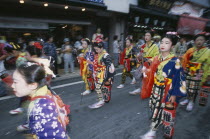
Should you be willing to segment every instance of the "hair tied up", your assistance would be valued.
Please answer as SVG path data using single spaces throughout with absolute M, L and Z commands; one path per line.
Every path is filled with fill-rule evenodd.
M 180 38 L 180 37 L 177 32 L 167 32 L 166 35 L 175 35 L 179 40 Z
M 24 66 L 25 68 L 30 67 L 33 65 L 39 65 L 37 63 L 27 62 L 26 63 Z
M 170 35 L 168 34 L 173 35 L 177 35 L 177 32 L 168 32 L 165 34 L 167 34 Z

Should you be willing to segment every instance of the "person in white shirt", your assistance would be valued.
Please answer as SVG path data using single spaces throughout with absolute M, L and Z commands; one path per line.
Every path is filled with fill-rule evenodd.
M 72 54 L 72 47 L 70 46 L 70 42 L 69 38 L 65 38 L 64 41 L 64 43 L 62 47 L 62 52 L 64 55 L 63 54 L 64 60 L 64 70 L 67 75 L 69 72 L 69 65 L 71 69 L 72 74 L 73 72 L 74 74 L 74 62 Z
M 118 41 L 118 37 L 116 34 L 113 38 L 114 41 L 112 47 L 113 45 L 113 53 L 114 61 L 114 65 L 117 69 L 119 63 L 119 59 L 120 47 Z

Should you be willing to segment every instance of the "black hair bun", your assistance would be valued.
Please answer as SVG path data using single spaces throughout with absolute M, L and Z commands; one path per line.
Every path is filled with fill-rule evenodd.
M 179 35 L 178 37 L 177 32 L 167 32 L 164 38 L 168 38 L 172 41 L 172 45 L 176 45 L 177 41 L 178 43 L 179 37 Z
M 95 47 L 103 48 L 104 46 L 103 42 L 94 42 L 93 45 Z
M 206 35 L 204 34 L 198 34 L 194 36 L 194 40 L 195 40 L 199 37 L 204 37 L 205 41 L 206 39 Z

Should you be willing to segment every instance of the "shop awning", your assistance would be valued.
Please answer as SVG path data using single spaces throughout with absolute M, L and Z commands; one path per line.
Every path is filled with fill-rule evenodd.
M 55 4 L 59 4 L 72 6 L 81 7 L 88 8 L 97 9 L 106 10 L 107 8 L 107 6 L 106 5 L 102 3 L 92 2 L 81 0 L 44 0 L 46 1 L 40 0 L 31 0 L 33 1 L 46 2 Z
M 178 16 L 174 15 L 165 14 L 160 12 L 148 9 L 145 9 L 137 6 L 131 5 L 130 6 L 130 10 L 136 11 L 142 13 L 153 15 L 164 17 L 171 19 L 178 20 Z
M 46 29 L 50 28 L 48 26 L 49 23 L 62 24 L 68 24 L 85 25 L 89 25 L 92 23 L 88 21 L 81 21 L 69 20 L 65 20 L 49 19 L 41 19 L 29 18 L 25 18 L 9 17 L 0 17 L 0 28 L 17 28 L 34 29 Z

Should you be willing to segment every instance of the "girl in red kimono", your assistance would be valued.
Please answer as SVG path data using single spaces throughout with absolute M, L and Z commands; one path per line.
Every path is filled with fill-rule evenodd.
M 136 89 L 128 93 L 131 95 L 136 95 L 140 94 L 140 93 L 142 89 L 142 79 L 143 81 L 142 70 L 143 64 L 149 60 L 150 59 L 159 54 L 159 49 L 157 45 L 152 41 L 152 36 L 153 38 L 154 34 L 152 31 L 147 31 L 145 34 L 145 43 L 141 48 L 140 52 L 137 55 L 137 68 L 134 74 L 134 77 L 136 81 L 135 87 Z
M 140 138 L 145 139 L 154 139 L 156 135 L 157 130 L 160 125 L 163 124 L 164 128 L 164 137 L 168 139 L 171 139 L 173 135 L 174 131 L 174 124 L 176 108 L 179 101 L 182 97 L 186 96 L 186 84 L 185 79 L 183 75 L 183 70 L 181 66 L 180 60 L 172 53 L 171 52 L 172 47 L 176 44 L 177 40 L 177 36 L 172 34 L 168 34 L 161 40 L 160 49 L 160 54 L 152 59 L 152 62 L 149 70 L 145 70 L 143 74 L 144 74 L 145 78 L 147 78 L 147 74 L 152 72 L 153 76 L 149 76 L 152 77 L 154 82 L 153 86 L 148 86 L 148 91 L 150 87 L 152 87 L 152 92 L 147 92 L 152 94 L 150 96 L 149 106 L 152 113 L 152 118 L 151 116 L 152 122 L 149 131 Z
M 136 65 L 136 59 L 135 50 L 133 49 L 132 40 L 130 39 L 126 39 L 126 48 L 124 49 L 123 56 L 123 63 L 120 63 L 124 65 L 123 73 L 122 74 L 121 79 L 122 77 L 121 83 L 118 87 L 117 85 L 117 88 L 124 88 L 125 80 L 126 82 L 126 77 L 129 76 L 132 80 L 131 84 L 135 84 L 136 82 L 136 81 L 131 72 L 132 71 L 132 67 L 133 69 Z

